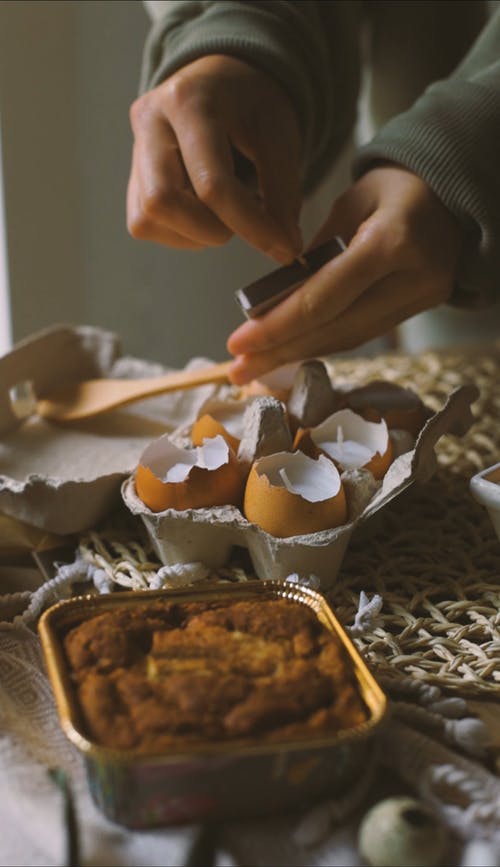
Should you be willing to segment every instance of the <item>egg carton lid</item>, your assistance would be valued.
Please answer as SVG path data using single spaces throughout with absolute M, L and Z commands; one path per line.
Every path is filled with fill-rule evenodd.
M 34 415 L 23 419 L 17 417 L 10 397 L 12 390 L 29 383 L 35 394 L 42 394 L 66 381 L 99 377 L 133 378 L 159 375 L 166 371 L 162 365 L 123 355 L 119 337 L 111 332 L 91 326 L 71 326 L 62 324 L 40 331 L 20 342 L 0 360 L 0 512 L 45 531 L 62 535 L 78 533 L 95 525 L 115 506 L 120 504 L 120 484 L 133 470 L 145 446 L 154 438 L 194 419 L 199 407 L 217 388 L 221 394 L 225 386 L 203 386 L 187 391 L 157 396 L 72 426 L 58 425 Z M 190 360 L 188 368 L 207 364 L 207 359 L 198 358 Z

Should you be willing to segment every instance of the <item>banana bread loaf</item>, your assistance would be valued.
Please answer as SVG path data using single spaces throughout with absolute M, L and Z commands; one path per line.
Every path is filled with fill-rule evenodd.
M 298 739 L 329 734 L 358 725 L 367 719 L 367 712 L 359 692 L 351 661 L 339 639 L 326 628 L 307 605 L 279 597 L 253 600 L 173 603 L 166 599 L 134 607 L 124 606 L 95 615 L 70 630 L 63 641 L 87 734 L 95 742 L 109 747 L 159 753 L 201 742 Z

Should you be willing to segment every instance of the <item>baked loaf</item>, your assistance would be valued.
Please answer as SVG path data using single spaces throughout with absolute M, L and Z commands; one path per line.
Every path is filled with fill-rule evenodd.
M 368 718 L 348 656 L 338 638 L 322 625 L 313 611 L 303 603 L 277 598 L 248 601 L 172 603 L 161 601 L 135 607 L 124 606 L 93 616 L 68 632 L 63 642 L 87 732 L 95 742 L 109 747 L 157 753 L 198 742 L 299 739 L 328 734 L 363 723 Z

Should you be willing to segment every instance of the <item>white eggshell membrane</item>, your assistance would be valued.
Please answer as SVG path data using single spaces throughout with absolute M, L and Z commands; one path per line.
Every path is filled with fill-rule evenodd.
M 366 465 L 378 451 L 381 456 L 388 450 L 389 432 L 385 421 L 375 422 L 368 421 L 349 409 L 343 409 L 334 413 L 317 426 L 311 429 L 310 433 L 314 443 L 336 461 L 344 469 L 358 469 Z
M 154 475 L 163 482 L 182 482 L 187 479 L 191 470 L 195 466 L 209 470 L 216 470 L 229 462 L 229 447 L 222 436 L 204 439 L 203 445 L 193 448 L 182 448 L 177 446 L 170 440 L 169 435 L 165 434 L 154 441 L 144 450 L 139 463 L 149 468 Z
M 256 462 L 256 469 L 259 475 L 266 475 L 271 485 L 285 488 L 291 493 L 296 494 L 311 502 L 317 502 L 330 499 L 337 495 L 341 486 L 341 480 L 337 469 L 329 459 L 322 455 L 316 460 L 312 459 L 301 452 L 281 452 L 263 457 Z

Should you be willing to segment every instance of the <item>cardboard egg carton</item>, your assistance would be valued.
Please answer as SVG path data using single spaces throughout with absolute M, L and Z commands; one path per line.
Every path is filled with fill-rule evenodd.
M 122 498 L 128 509 L 143 521 L 158 557 L 164 565 L 201 562 L 214 570 L 229 564 L 234 546 L 246 548 L 259 578 L 283 579 L 292 572 L 304 576 L 313 574 L 320 579 L 322 589 L 327 590 L 334 582 L 353 532 L 389 502 L 416 481 L 426 481 L 436 468 L 435 444 L 444 433 L 463 435 L 472 423 L 470 404 L 478 397 L 475 387 L 464 386 L 451 394 L 442 410 L 434 414 L 424 406 L 425 422 L 416 440 L 406 430 L 391 430 L 394 459 L 382 480 L 376 483 L 371 473 L 363 470 L 352 470 L 341 474 L 348 501 L 348 520 L 342 526 L 310 534 L 279 538 L 271 535 L 245 518 L 241 510 L 233 506 L 153 512 L 137 496 L 133 473 L 122 485 Z M 323 363 L 314 361 L 302 365 L 297 374 L 287 404 L 287 418 L 293 421 L 294 427 L 307 427 L 317 425 L 350 395 L 348 389 L 340 393 L 333 388 Z M 239 460 L 248 466 L 259 457 L 289 448 L 292 440 L 283 425 L 283 404 L 273 397 L 257 398 L 246 410 L 243 436 L 238 449 Z M 189 427 L 185 426 L 172 433 L 177 442 L 189 444 Z M 372 387 L 373 402 L 383 385 L 377 382 Z M 370 406 L 370 387 L 364 387 L 362 396 Z M 399 387 L 388 385 L 391 392 Z
M 472 422 L 470 405 L 478 395 L 473 385 L 455 390 L 439 413 L 431 413 L 416 442 L 409 445 L 405 433 L 391 432 L 398 456 L 377 488 L 365 473 L 342 477 L 349 501 L 349 521 L 341 527 L 305 536 L 274 538 L 246 520 L 238 508 L 228 506 L 188 511 L 153 513 L 136 496 L 133 474 L 146 445 L 165 432 L 180 442 L 187 442 L 191 426 L 210 399 L 234 400 L 234 389 L 228 386 L 207 386 L 151 398 L 81 423 L 68 426 L 54 424 L 31 413 L 28 398 L 18 399 L 28 381 L 38 397 L 67 381 L 99 377 L 130 378 L 159 375 L 166 370 L 160 364 L 123 355 L 117 335 L 91 326 L 57 325 L 24 339 L 0 360 L 0 513 L 50 534 L 72 535 L 87 531 L 122 503 L 145 525 L 161 561 L 166 565 L 199 561 L 216 568 L 229 562 L 234 545 L 247 548 L 258 576 L 278 579 L 292 573 L 319 575 L 325 589 L 333 583 L 353 531 L 414 481 L 427 479 L 435 469 L 434 445 L 443 433 L 464 434 Z M 287 401 L 287 412 L 294 425 L 313 426 L 335 409 L 341 393 L 332 386 L 322 362 L 312 362 L 297 369 Z M 248 425 L 247 435 L 239 446 L 239 461 L 249 464 L 257 455 L 290 447 L 290 437 L 275 422 L 271 411 Z M 205 365 L 208 359 L 193 359 L 187 367 Z M 279 416 L 274 397 L 268 403 Z

